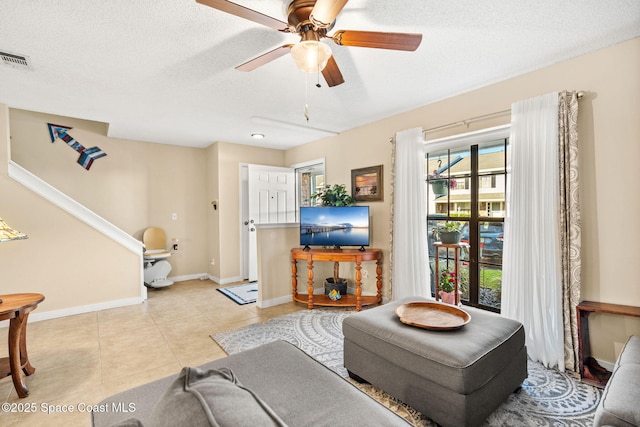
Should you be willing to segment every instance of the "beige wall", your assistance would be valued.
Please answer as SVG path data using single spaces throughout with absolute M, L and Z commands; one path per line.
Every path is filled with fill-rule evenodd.
M 9 110 L 6 105 L 0 104 L 0 201 L 0 214 L 11 226 L 29 235 L 28 240 L 0 243 L 0 294 L 30 292 L 43 293 L 46 299 L 33 314 L 34 318 L 52 311 L 100 306 L 125 302 L 130 303 L 141 298 L 140 256 L 122 247 L 107 237 L 51 204 L 8 177 L 7 164 L 9 157 Z
M 258 274 L 260 281 L 258 300 L 267 302 L 272 301 L 290 300 L 292 292 L 291 279 L 291 248 L 299 246 L 299 227 L 273 228 L 269 226 L 265 227 L 257 226 Z M 304 270 L 300 284 L 299 289 L 303 289 L 306 294 L 306 264 L 299 263 L 298 269 Z
M 199 149 L 110 138 L 105 136 L 106 126 L 102 123 L 11 109 L 10 114 L 12 160 L 131 235 L 141 240 L 144 229 L 150 226 L 158 226 L 166 231 L 169 246 L 171 238 L 178 238 L 179 250 L 168 259 L 173 268 L 169 276 L 180 276 L 207 273 L 207 197 L 206 186 L 207 174 L 205 149 Z M 73 127 L 68 133 L 85 147 L 99 146 L 108 155 L 95 161 L 89 172 L 77 164 L 78 153 L 61 140 L 51 143 L 47 123 Z M 172 220 L 172 213 L 177 213 L 177 220 Z
M 580 101 L 579 129 L 581 140 L 580 148 L 582 225 L 583 237 L 582 299 L 640 306 L 640 291 L 637 262 L 640 257 L 640 222 L 634 220 L 633 215 L 640 210 L 640 198 L 636 186 L 640 179 L 638 163 L 640 156 L 640 122 L 637 117 L 640 104 L 640 38 L 627 42 L 429 105 L 288 151 L 285 159 L 288 164 L 322 156 L 326 157 L 328 183 L 350 183 L 349 171 L 354 168 L 383 164 L 385 169 L 385 200 L 381 203 L 371 203 L 374 225 L 372 245 L 385 250 L 385 295 L 390 295 L 388 284 L 388 268 L 390 192 L 390 146 L 388 141 L 396 132 L 413 127 L 428 129 L 508 109 L 513 102 L 564 89 L 586 91 L 586 97 Z M 590 319 L 594 356 L 606 361 L 613 361 L 620 346 L 630 334 L 640 334 L 640 319 L 593 314 Z M 428 135 L 433 138 L 466 132 L 509 122 L 509 115 L 493 119 L 477 122 L 468 127 L 460 126 Z

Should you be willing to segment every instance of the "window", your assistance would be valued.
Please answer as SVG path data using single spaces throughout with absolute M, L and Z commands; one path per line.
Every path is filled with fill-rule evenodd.
M 458 144 L 449 148 L 430 150 L 428 143 L 425 163 L 427 187 L 427 216 L 430 265 L 432 278 L 431 291 L 435 293 L 435 282 L 439 275 L 435 269 L 434 228 L 445 221 L 456 221 L 461 225 L 462 241 L 469 243 L 469 250 L 462 250 L 459 283 L 463 303 L 494 311 L 500 311 L 502 283 L 502 255 L 505 207 L 506 181 L 506 157 L 508 146 L 508 138 L 500 139 L 468 145 Z M 453 271 L 454 256 L 453 249 L 448 249 L 446 254 L 441 248 L 439 266 Z
M 324 159 L 320 159 L 293 166 L 296 174 L 297 190 L 297 207 L 302 207 L 312 206 L 311 196 L 319 190 L 323 188 L 325 184 Z

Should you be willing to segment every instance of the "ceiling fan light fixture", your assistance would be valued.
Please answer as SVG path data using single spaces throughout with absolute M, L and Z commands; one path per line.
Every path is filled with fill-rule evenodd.
M 291 47 L 291 54 L 298 68 L 302 71 L 308 73 L 315 73 L 325 68 L 329 59 L 332 55 L 331 48 L 325 44 L 315 40 L 305 40 L 296 44 Z

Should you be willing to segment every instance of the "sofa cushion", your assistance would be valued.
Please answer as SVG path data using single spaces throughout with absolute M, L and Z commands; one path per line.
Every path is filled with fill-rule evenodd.
M 634 427 L 640 425 L 640 409 L 637 404 L 640 400 L 640 336 L 630 336 L 617 360 L 612 374 L 605 388 L 594 418 L 594 426 Z
M 153 426 L 175 426 L 180 425 L 233 427 L 241 425 L 270 426 L 282 426 L 286 425 L 261 398 L 240 383 L 233 372 L 227 368 L 205 370 L 197 368 L 185 367 L 160 400 L 156 405 L 148 423 Z
M 632 364 L 640 364 L 640 337 L 632 335 L 627 341 L 617 361 L 617 365 Z
M 640 409 L 638 405 L 640 401 L 640 364 L 628 364 L 617 366 L 605 389 L 594 420 L 594 426 L 626 426 L 631 427 L 640 425 Z

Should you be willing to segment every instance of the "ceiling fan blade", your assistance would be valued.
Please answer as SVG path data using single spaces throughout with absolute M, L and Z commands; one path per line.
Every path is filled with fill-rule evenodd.
M 348 1 L 349 0 L 317 0 L 310 14 L 310 19 L 318 28 L 327 28 L 331 25 Z
M 326 66 L 322 71 L 323 76 L 329 87 L 337 86 L 344 83 L 344 79 L 333 56 L 331 56 L 328 61 Z
M 286 23 L 256 11 L 226 0 L 196 0 L 198 3 L 209 6 L 213 8 L 263 25 L 264 25 L 279 31 L 289 32 L 288 24 Z
M 347 31 L 343 30 L 337 32 L 331 37 L 338 45 L 377 48 L 410 51 L 415 51 L 420 45 L 422 38 L 422 34 L 408 33 L 373 32 L 365 31 Z
M 242 64 L 236 67 L 237 70 L 244 71 L 251 71 L 276 59 L 289 53 L 292 46 L 291 44 L 287 44 L 277 48 L 253 59 Z

